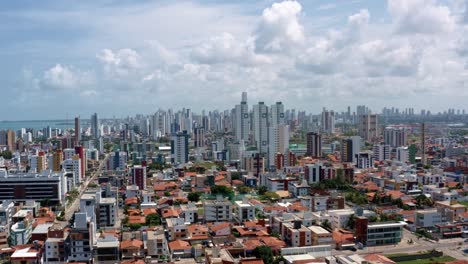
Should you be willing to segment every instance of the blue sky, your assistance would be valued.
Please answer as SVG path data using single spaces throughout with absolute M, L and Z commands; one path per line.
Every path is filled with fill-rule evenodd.
M 467 1 L 407 0 L 268 1 L 232 1 L 210 0 L 206 1 L 1 1 L 0 7 L 0 90 L 3 99 L 0 105 L 0 120 L 62 118 L 67 114 L 87 116 L 97 111 L 102 116 L 120 116 L 137 113 L 151 113 L 160 108 L 189 107 L 197 111 L 203 109 L 229 109 L 238 102 L 242 91 L 248 91 L 250 104 L 260 101 L 271 103 L 278 100 L 302 110 L 318 112 L 323 106 L 341 111 L 348 105 L 366 104 L 378 112 L 384 106 L 414 107 L 437 111 L 449 108 L 467 108 L 468 90 L 468 22 Z

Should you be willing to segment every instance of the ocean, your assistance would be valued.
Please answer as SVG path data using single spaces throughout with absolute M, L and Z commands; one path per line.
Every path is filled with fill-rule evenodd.
M 0 121 L 0 130 L 4 130 L 11 129 L 15 131 L 19 130 L 22 128 L 30 128 L 35 130 L 39 130 L 48 126 L 52 128 L 58 128 L 62 129 L 69 128 L 74 128 L 74 124 L 73 120 L 68 120 L 68 124 L 66 120 L 32 120 L 30 121 Z

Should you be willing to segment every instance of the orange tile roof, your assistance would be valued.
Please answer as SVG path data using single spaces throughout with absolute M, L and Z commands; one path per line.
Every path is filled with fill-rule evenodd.
M 125 199 L 125 204 L 127 205 L 134 204 L 138 204 L 138 198 L 136 197 L 132 197 Z
M 191 249 L 190 243 L 186 241 L 180 240 L 174 240 L 176 241 L 169 242 L 169 248 L 172 250 L 180 250 Z
M 146 215 L 152 214 L 156 214 L 157 212 L 155 208 L 147 208 L 143 210 L 143 214 Z
M 263 260 L 261 259 L 242 259 L 240 263 L 241 264 L 264 264 Z
M 223 223 L 221 223 L 215 224 L 210 227 L 210 230 L 214 232 L 227 228 L 231 226 L 231 224 L 227 222 Z
M 131 224 L 145 224 L 146 222 L 146 220 L 144 216 L 129 216 L 128 219 L 128 223 Z
M 143 241 L 135 239 L 131 240 L 125 240 L 120 243 L 120 248 L 122 249 L 137 248 L 141 248 L 143 245 Z
M 178 217 L 180 214 L 180 209 L 165 208 L 167 209 L 163 209 L 162 213 L 162 217 L 165 218 Z
M 380 254 L 377 254 L 373 253 L 375 254 L 370 254 L 366 256 L 364 256 L 364 259 L 371 262 L 376 262 L 384 264 L 393 264 L 397 263 L 393 261 L 385 256 Z

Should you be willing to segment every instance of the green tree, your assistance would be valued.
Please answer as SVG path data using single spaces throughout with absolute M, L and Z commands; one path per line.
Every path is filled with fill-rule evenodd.
M 353 230 L 355 227 L 355 216 L 353 213 L 349 218 L 346 226 L 348 227 L 346 228 Z
M 194 202 L 198 202 L 200 199 L 202 193 L 200 192 L 190 192 L 187 197 L 189 201 Z
M 210 187 L 211 193 L 211 194 L 216 195 L 221 195 L 224 197 L 229 197 L 229 199 L 233 199 L 234 197 L 234 192 L 232 188 L 224 186 L 220 186 L 214 185 Z
M 277 193 L 273 192 L 267 192 L 260 196 L 260 199 L 263 200 L 276 201 L 280 199 L 280 197 Z
M 262 187 L 261 185 L 258 189 L 258 194 L 261 195 L 265 194 L 268 190 L 268 189 L 267 187 L 262 185 Z
M 329 221 L 327 220 L 329 219 L 325 219 L 321 224 L 322 227 L 329 230 L 331 229 L 331 225 Z
M 262 259 L 264 263 L 272 263 L 274 262 L 274 258 L 272 249 L 270 247 L 266 246 L 259 246 L 254 249 L 253 253 L 255 257 L 260 258 Z
M 239 193 L 244 194 L 250 193 L 252 190 L 253 189 L 247 186 L 241 186 L 238 188 L 239 192 Z
M 11 159 L 12 157 L 12 152 L 10 150 L 6 150 L 2 152 L 1 151 L 0 156 L 3 157 L 5 159 Z
M 148 214 L 145 219 L 146 223 L 146 225 L 151 226 L 157 226 L 161 225 L 162 221 L 161 220 L 161 216 L 159 214 L 155 213 L 151 214 Z

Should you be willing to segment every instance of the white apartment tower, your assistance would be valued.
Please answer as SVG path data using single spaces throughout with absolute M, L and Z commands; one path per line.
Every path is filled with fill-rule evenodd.
M 247 93 L 243 91 L 242 96 L 242 100 L 240 104 L 235 106 L 235 118 L 236 122 L 235 127 L 235 132 L 236 140 L 239 142 L 248 140 L 249 136 L 250 129 L 249 128 L 249 121 L 250 119 L 248 106 L 247 101 Z
M 269 128 L 269 140 L 268 159 L 268 163 L 270 167 L 274 165 L 275 165 L 275 157 L 277 153 L 285 154 L 289 146 L 289 127 L 288 125 L 280 124 L 282 125 L 274 126 Z
M 266 153 L 268 146 L 268 107 L 262 102 L 257 103 L 259 104 L 253 106 L 253 129 L 255 142 L 259 153 Z

